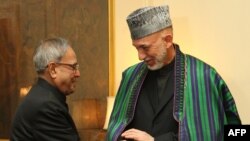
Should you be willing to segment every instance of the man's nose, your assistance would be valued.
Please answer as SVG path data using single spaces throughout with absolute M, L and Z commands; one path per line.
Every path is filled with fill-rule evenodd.
M 78 77 L 80 77 L 80 70 L 76 70 L 75 72 L 75 76 Z
M 139 61 L 140 59 L 141 61 L 145 59 L 146 57 L 145 51 L 143 49 L 139 49 L 138 52 Z

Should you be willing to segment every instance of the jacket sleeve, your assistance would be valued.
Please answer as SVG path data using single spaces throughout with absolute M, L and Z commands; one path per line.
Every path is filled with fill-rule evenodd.
M 79 137 L 72 119 L 68 112 L 67 108 L 57 104 L 51 102 L 45 103 L 43 107 L 41 107 L 41 111 L 40 109 L 38 114 L 37 112 L 37 117 L 38 117 L 34 123 L 36 123 L 34 126 L 35 131 L 34 132 L 34 139 L 38 141 L 53 140 L 75 141 L 79 141 Z
M 217 79 L 219 83 L 220 84 L 216 84 L 219 86 L 218 89 L 220 92 L 222 96 L 223 100 L 223 105 L 226 116 L 227 124 L 241 124 L 241 122 L 236 106 L 236 104 L 232 95 L 229 89 L 223 79 L 217 74 Z

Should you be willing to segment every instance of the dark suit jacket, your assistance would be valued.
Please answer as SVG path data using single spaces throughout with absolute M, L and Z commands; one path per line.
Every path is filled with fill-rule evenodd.
M 165 70 L 153 71 L 148 72 L 148 74 L 142 86 L 141 92 L 138 99 L 133 120 L 127 127 L 126 130 L 133 128 L 138 129 L 144 131 L 148 133 L 155 138 L 155 141 L 176 141 L 178 136 L 178 123 L 173 117 L 173 100 L 174 86 L 173 62 L 171 68 L 165 68 Z M 159 98 L 157 98 L 158 89 L 157 86 L 157 76 L 160 72 L 158 71 L 164 71 L 160 73 L 168 73 L 169 75 L 167 82 L 165 83 L 163 95 Z
M 56 88 L 52 86 L 46 81 L 40 78 L 39 78 L 37 83 L 33 86 L 28 94 L 22 102 L 18 108 L 15 116 L 13 122 L 10 137 L 11 141 L 76 141 L 80 140 L 74 123 L 68 111 L 68 107 L 66 103 L 66 96 L 62 93 Z

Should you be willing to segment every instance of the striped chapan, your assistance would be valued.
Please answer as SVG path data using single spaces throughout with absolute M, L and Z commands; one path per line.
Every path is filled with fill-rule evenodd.
M 174 117 L 179 124 L 179 132 L 178 136 L 180 141 L 220 141 L 224 140 L 223 137 L 224 125 L 229 124 L 241 124 L 234 100 L 226 84 L 219 74 L 217 73 L 215 69 L 202 61 L 192 56 L 184 54 L 179 50 L 179 46 L 175 44 L 176 53 L 175 62 L 175 86 L 173 114 Z M 107 141 L 116 141 L 120 140 L 120 136 L 124 129 L 131 121 L 133 117 L 138 96 L 139 96 L 140 90 L 148 71 L 146 64 L 142 62 L 131 67 L 124 71 L 122 79 L 116 98 L 110 120 L 106 137 Z

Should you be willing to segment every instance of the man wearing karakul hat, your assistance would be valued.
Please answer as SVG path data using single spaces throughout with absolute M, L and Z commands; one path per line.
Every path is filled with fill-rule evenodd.
M 223 126 L 226 124 L 241 124 L 241 123 L 234 100 L 225 82 L 213 67 L 198 59 L 190 55 L 185 54 L 180 51 L 179 45 L 173 43 L 173 34 L 172 23 L 170 18 L 168 6 L 160 6 L 156 7 L 147 7 L 141 8 L 133 12 L 127 17 L 127 21 L 130 31 L 133 44 L 137 50 L 139 58 L 142 62 L 130 67 L 123 72 L 122 79 L 116 98 L 108 127 L 107 136 L 108 141 L 128 140 L 143 141 L 166 141 L 179 140 L 183 141 L 188 140 L 212 140 L 214 141 L 223 140 Z

